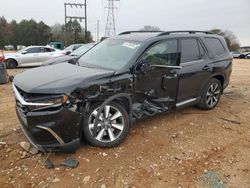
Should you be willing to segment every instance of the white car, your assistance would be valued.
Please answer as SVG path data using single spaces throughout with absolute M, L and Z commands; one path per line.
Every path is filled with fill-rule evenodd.
M 26 48 L 25 48 L 15 53 L 5 55 L 5 59 L 7 64 L 7 68 L 13 68 L 25 66 L 40 66 L 46 61 L 54 57 L 61 56 L 65 54 L 61 51 L 50 47 L 44 46 L 31 46 Z

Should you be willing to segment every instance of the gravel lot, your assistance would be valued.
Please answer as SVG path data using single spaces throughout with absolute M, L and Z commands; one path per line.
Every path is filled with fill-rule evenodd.
M 32 155 L 25 152 L 18 144 L 22 141 L 27 141 L 20 130 L 14 107 L 14 97 L 11 88 L 11 84 L 0 85 L 0 187 L 107 187 L 184 187 L 210 187 L 214 188 L 231 187 L 243 188 L 250 187 L 250 124 L 249 120 L 250 114 L 250 60 L 235 60 L 230 85 L 225 91 L 220 103 L 213 111 L 203 111 L 194 107 L 187 108 L 174 113 L 159 115 L 153 118 L 142 121 L 135 124 L 125 142 L 118 147 L 109 149 L 94 148 L 84 144 L 79 150 L 72 154 L 53 153 Z M 44 167 L 44 162 L 47 157 L 56 164 L 60 164 L 65 158 L 73 158 L 79 160 L 79 166 L 74 169 L 67 169 L 60 167 L 49 170 Z M 10 70 L 9 75 L 14 75 L 25 70 L 23 69 Z

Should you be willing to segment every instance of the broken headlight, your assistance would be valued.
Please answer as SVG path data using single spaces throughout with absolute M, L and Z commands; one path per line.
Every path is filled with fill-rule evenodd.
M 68 96 L 66 95 L 62 95 L 58 96 L 50 96 L 34 98 L 30 99 L 27 101 L 29 105 L 30 110 L 39 110 L 47 108 L 56 107 L 57 107 L 61 106 L 67 102 L 68 98 Z

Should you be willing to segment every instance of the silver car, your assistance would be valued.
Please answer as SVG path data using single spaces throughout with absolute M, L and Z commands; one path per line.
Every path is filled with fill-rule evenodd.
M 25 48 L 15 53 L 10 54 L 6 54 L 5 57 L 7 65 L 7 68 L 13 68 L 27 66 L 39 66 L 43 64 L 46 61 L 54 57 L 61 56 L 65 54 L 61 51 L 47 46 L 31 46 L 26 48 Z

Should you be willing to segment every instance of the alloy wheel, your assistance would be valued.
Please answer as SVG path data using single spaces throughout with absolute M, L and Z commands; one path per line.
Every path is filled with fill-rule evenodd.
M 106 105 L 100 115 L 98 119 L 98 120 L 95 139 L 101 142 L 107 143 L 108 142 L 112 142 L 116 140 L 122 133 L 124 129 L 125 124 L 124 123 L 124 118 L 122 114 L 118 109 L 113 106 L 109 105 Z M 95 120 L 98 113 L 99 107 L 93 111 L 89 117 L 88 122 L 88 127 L 92 136 L 93 136 L 94 126 Z
M 220 97 L 221 91 L 218 83 L 212 83 L 209 87 L 206 94 L 206 101 L 207 105 L 211 108 L 215 106 L 218 102 Z

